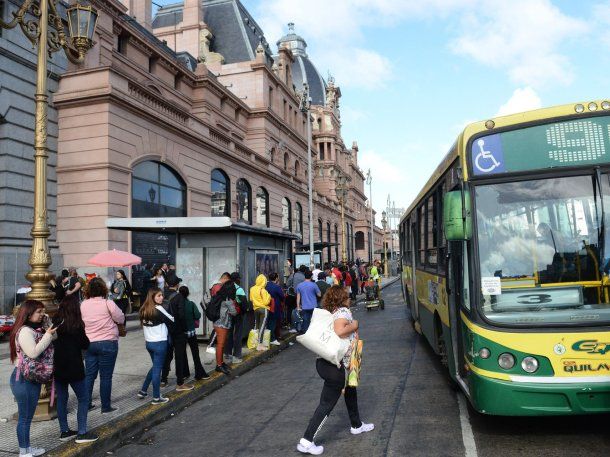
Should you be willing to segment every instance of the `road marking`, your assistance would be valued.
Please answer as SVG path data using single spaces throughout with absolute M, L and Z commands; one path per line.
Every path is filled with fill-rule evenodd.
M 478 457 L 474 436 L 468 415 L 468 410 L 466 402 L 462 393 L 458 391 L 457 396 L 459 411 L 463 442 L 465 449 L 465 457 Z

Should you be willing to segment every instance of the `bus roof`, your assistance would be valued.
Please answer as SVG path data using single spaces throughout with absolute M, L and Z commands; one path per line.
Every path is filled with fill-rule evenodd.
M 483 121 L 474 122 L 466 125 L 451 148 L 403 215 L 400 222 L 404 220 L 435 185 L 438 180 L 450 167 L 459 156 L 464 180 L 468 180 L 468 169 L 466 165 L 465 147 L 471 137 L 483 132 L 491 133 L 495 130 L 531 123 L 545 119 L 585 116 L 589 116 L 596 111 L 603 111 L 610 115 L 610 103 L 606 100 L 595 100 L 555 106 L 527 111 L 519 113 L 491 118 Z M 602 110 L 603 105 L 608 107 Z M 594 104 L 595 108 L 591 109 Z

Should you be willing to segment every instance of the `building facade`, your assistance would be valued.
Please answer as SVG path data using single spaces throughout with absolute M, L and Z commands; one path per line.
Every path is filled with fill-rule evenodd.
M 341 92 L 332 80 L 324 81 L 306 55 L 306 42 L 295 34 L 292 25 L 274 53 L 257 23 L 238 0 L 187 0 L 182 4 L 161 8 L 153 19 L 150 0 L 109 0 L 91 2 L 100 10 L 95 42 L 83 65 L 66 67 L 64 60 L 51 67 L 57 86 L 52 86 L 54 111 L 50 112 L 51 145 L 52 152 L 49 171 L 51 243 L 54 252 L 53 271 L 70 264 L 84 272 L 111 273 L 87 266 L 87 259 L 98 252 L 113 248 L 131 251 L 143 257 L 147 263 L 173 262 L 196 243 L 212 246 L 221 237 L 219 230 L 238 234 L 232 242 L 246 253 L 236 256 L 236 268 L 249 263 L 248 251 L 279 253 L 279 258 L 265 259 L 280 264 L 295 252 L 308 249 L 307 114 L 300 109 L 303 83 L 307 81 L 311 93 L 312 151 L 314 167 L 313 217 L 314 239 L 324 261 L 368 257 L 370 213 L 364 193 L 364 176 L 358 166 L 358 144 L 347 148 L 342 140 L 339 103 Z M 13 240 L 17 239 L 26 253 L 33 195 L 26 189 L 33 189 L 31 147 L 34 131 L 23 131 L 27 139 L 4 141 L 13 126 L 32 125 L 33 102 L 15 94 L 35 91 L 16 80 L 15 73 L 34 84 L 33 58 L 21 64 L 30 74 L 15 67 L 19 52 L 13 52 L 2 66 L 2 91 L 6 91 L 5 77 L 16 87 L 10 90 L 12 99 L 0 97 L 2 154 L 23 163 L 23 181 L 12 186 L 21 191 L 18 221 L 2 217 L 2 224 L 14 223 L 13 233 L 3 229 L 1 248 L 14 255 Z M 341 223 L 341 203 L 335 191 L 339 175 L 346 178 L 348 190 L 343 206 L 345 225 Z M 28 48 L 14 30 L 12 42 L 3 35 L 1 59 L 14 47 Z M 202 225 L 195 228 L 155 227 L 155 224 L 186 218 Z M 381 230 L 376 228 L 373 239 L 381 245 Z M 5 286 L 5 302 L 15 294 Z M 2 210 L 9 211 L 12 206 L 2 202 Z M 6 256 L 2 256 L 6 280 Z M 6 200 L 10 192 L 2 187 Z M 138 224 L 138 219 L 154 225 Z

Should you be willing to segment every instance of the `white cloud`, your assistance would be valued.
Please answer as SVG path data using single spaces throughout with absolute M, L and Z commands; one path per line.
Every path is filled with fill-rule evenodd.
M 341 108 L 341 118 L 342 122 L 347 123 L 355 123 L 368 119 L 368 114 L 364 111 L 354 108 L 350 106 L 342 105 Z
M 517 88 L 513 93 L 510 99 L 500 107 L 496 115 L 496 117 L 538 109 L 542 107 L 542 103 L 540 98 L 536 92 L 530 87 L 526 87 L 524 88 Z
M 286 33 L 286 24 L 293 21 L 296 25 L 296 32 L 304 37 L 308 44 L 308 53 L 323 76 L 328 69 L 336 78 L 337 83 L 343 87 L 373 89 L 381 87 L 393 78 L 393 68 L 389 57 L 366 47 L 366 28 L 397 24 L 402 20 L 419 18 L 437 15 L 445 16 L 457 9 L 474 4 L 479 0 L 420 0 L 416 2 L 401 0 L 333 0 L 269 0 L 260 3 L 256 17 L 268 40 L 274 43 Z
M 455 53 L 469 56 L 481 63 L 495 68 L 506 69 L 514 82 L 533 87 L 540 87 L 550 83 L 565 85 L 572 83 L 574 75 L 569 60 L 560 51 L 561 46 L 568 40 L 587 32 L 587 22 L 567 16 L 548 0 L 488 0 L 483 8 L 470 11 L 463 16 L 460 35 L 451 46 Z

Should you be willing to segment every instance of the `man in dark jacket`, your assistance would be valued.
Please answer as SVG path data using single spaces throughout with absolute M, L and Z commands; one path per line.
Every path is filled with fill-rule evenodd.
M 320 307 L 322 299 L 325 293 L 330 286 L 326 281 L 326 273 L 321 271 L 318 275 L 318 279 L 316 282 L 321 293 L 321 295 L 318 299 L 318 306 Z
M 269 274 L 269 280 L 266 286 L 266 289 L 274 300 L 274 311 L 270 316 L 268 323 L 268 328 L 271 333 L 271 344 L 280 345 L 279 341 L 282 318 L 282 309 L 285 299 L 285 295 L 280 283 L 278 274 L 274 272 Z
M 168 302 L 168 311 L 174 318 L 174 325 L 171 332 L 171 337 L 173 345 L 173 352 L 170 348 L 167 353 L 162 375 L 162 386 L 167 385 L 167 377 L 169 372 L 172 359 L 175 355 L 175 363 L 177 382 L 177 386 L 176 391 L 185 391 L 192 390 L 195 386 L 184 383 L 186 354 L 187 338 L 187 334 L 188 330 L 185 315 L 185 297 L 177 291 L 182 280 L 174 273 L 170 272 L 167 276 L 166 281 L 168 292 L 167 298 Z

